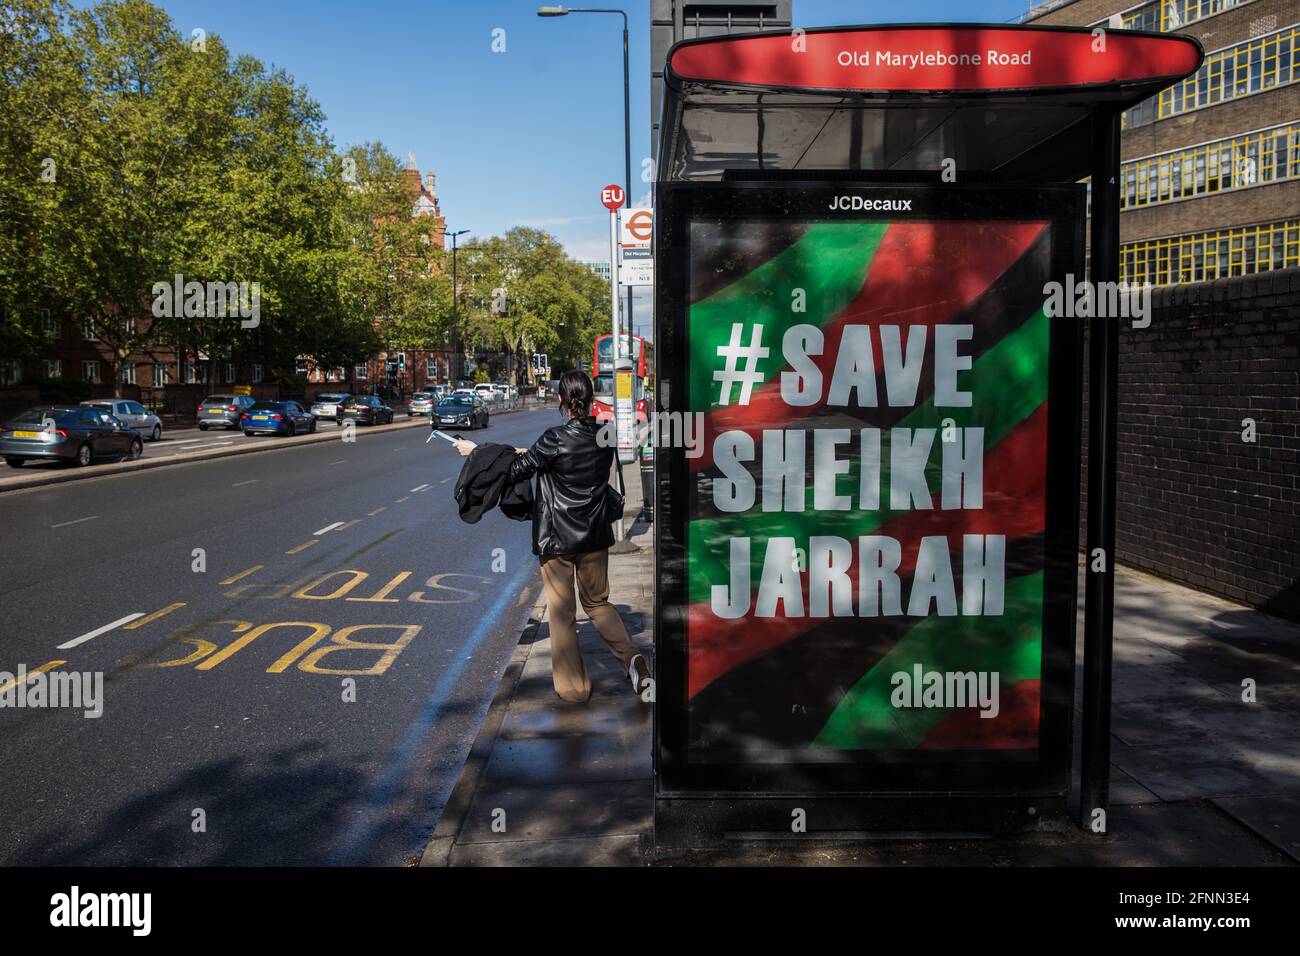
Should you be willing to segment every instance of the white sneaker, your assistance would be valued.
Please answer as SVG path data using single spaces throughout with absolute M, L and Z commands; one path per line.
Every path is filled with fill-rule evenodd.
M 649 668 L 643 655 L 637 653 L 629 663 L 628 673 L 629 679 L 635 693 L 639 696 L 645 688 L 645 684 L 649 682 Z M 639 660 L 641 667 L 636 666 Z

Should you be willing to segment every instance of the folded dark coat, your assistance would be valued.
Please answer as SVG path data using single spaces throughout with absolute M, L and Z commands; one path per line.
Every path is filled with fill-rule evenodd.
M 515 520 L 530 520 L 533 514 L 534 500 L 530 477 L 510 481 L 510 469 L 517 456 L 513 447 L 489 443 L 477 446 L 465 460 L 455 487 L 454 496 L 458 504 L 460 517 L 467 523 L 477 523 L 486 512 L 499 505 L 504 515 Z

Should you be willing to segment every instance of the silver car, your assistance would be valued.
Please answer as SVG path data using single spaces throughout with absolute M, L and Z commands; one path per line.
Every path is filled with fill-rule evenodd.
M 204 432 L 210 427 L 219 427 L 225 429 L 239 429 L 242 415 L 256 402 L 251 396 L 243 395 L 220 394 L 208 396 L 199 407 L 197 415 L 199 429 Z
M 340 408 L 352 397 L 350 393 L 342 392 L 338 393 L 321 393 L 310 407 L 310 412 L 316 419 L 337 420 Z
M 430 391 L 413 393 L 408 402 L 407 409 L 408 416 L 418 416 L 431 415 L 437 400 L 434 393 Z
M 135 401 L 119 399 L 101 399 L 82 402 L 81 405 L 95 408 L 107 412 L 150 441 L 158 441 L 162 436 L 162 423 L 160 418 Z

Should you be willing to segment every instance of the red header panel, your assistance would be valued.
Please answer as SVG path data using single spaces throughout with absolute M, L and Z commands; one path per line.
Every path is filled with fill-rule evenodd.
M 1107 30 L 1102 37 L 1083 31 L 985 26 L 857 28 L 790 34 L 728 37 L 678 46 L 670 57 L 670 70 L 682 79 L 781 88 L 877 92 L 900 91 L 989 91 L 1105 86 L 1177 78 L 1191 74 L 1201 64 L 1202 52 L 1195 42 L 1179 36 L 1154 36 Z

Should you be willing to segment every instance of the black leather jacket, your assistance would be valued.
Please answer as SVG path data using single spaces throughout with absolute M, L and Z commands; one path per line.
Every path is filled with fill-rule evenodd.
M 541 556 L 582 553 L 608 548 L 614 543 L 613 527 L 602 519 L 615 448 L 597 445 L 598 429 L 594 417 L 573 418 L 547 430 L 528 451 L 518 456 L 510 467 L 509 482 L 538 476 L 533 517 L 533 552 Z

